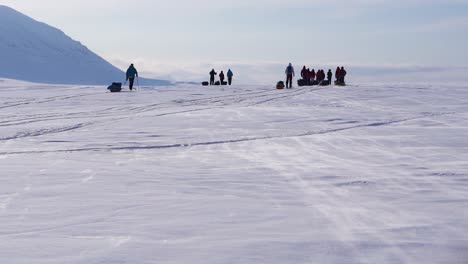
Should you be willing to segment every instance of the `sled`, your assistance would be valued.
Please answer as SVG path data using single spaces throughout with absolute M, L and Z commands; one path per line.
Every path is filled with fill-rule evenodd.
M 202 82 L 202 86 L 208 86 L 209 84 L 209 82 Z
M 334 84 L 337 86 L 346 86 L 346 83 L 344 82 L 339 81 L 335 81 Z
M 281 81 L 277 83 L 276 88 L 277 89 L 284 89 L 285 87 L 285 85 L 283 81 Z
M 115 92 L 121 92 L 122 88 L 122 83 L 113 82 L 107 89 L 111 91 L 110 92 L 114 93 Z
M 322 86 L 329 86 L 330 84 L 331 83 L 327 80 L 324 80 L 322 81 L 317 85 Z
M 220 83 L 222 84 L 220 85 L 227 85 L 228 83 L 224 81 Z
M 297 82 L 299 87 L 305 86 L 309 83 L 307 81 L 303 79 L 299 79 Z
M 320 82 L 316 80 L 312 80 L 314 81 L 311 81 L 310 86 L 315 86 L 320 84 Z

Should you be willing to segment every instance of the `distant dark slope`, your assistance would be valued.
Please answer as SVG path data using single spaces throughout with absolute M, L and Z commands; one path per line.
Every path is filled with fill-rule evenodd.
M 0 5 L 0 78 L 7 78 L 35 82 L 61 84 L 108 84 L 113 81 L 123 81 L 125 76 L 123 72 L 90 50 L 79 42 L 72 39 L 59 30 L 44 23 L 39 22 L 20 13 L 6 6 Z M 140 83 L 147 85 L 169 85 L 167 81 L 144 79 L 140 79 Z

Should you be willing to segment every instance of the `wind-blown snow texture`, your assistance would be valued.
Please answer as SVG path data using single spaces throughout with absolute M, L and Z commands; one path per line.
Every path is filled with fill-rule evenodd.
M 144 87 L 139 92 L 111 94 L 98 87 L 46 86 L 8 81 L 0 81 L 0 175 L 0 263 L 201 263 L 205 264 L 224 263 L 338 263 L 425 263 L 463 264 L 468 262 L 468 92 L 465 86 L 413 85 L 355 85 L 345 88 L 329 87 L 299 88 L 281 91 L 259 86 L 215 87 L 181 86 L 156 88 Z
M 0 77 L 45 83 L 86 84 L 109 84 L 114 81 L 120 81 L 125 79 L 125 73 L 112 65 L 88 49 L 79 42 L 75 41 L 59 30 L 48 25 L 34 20 L 8 7 L 0 5 Z M 150 83 L 154 85 L 168 85 L 169 83 L 165 81 L 140 79 L 142 83 Z

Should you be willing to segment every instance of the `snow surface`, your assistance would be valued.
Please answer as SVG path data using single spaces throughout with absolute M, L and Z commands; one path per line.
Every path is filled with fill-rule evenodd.
M 468 91 L 467 86 L 418 84 L 363 84 L 344 87 L 310 87 L 279 91 L 266 86 L 205 87 L 185 85 L 158 88 L 144 87 L 137 92 L 107 93 L 103 87 L 43 85 L 1 80 L 0 85 L 0 263 L 204 263 L 292 263 L 429 263 L 468 263 Z
M 125 80 L 125 73 L 94 53 L 79 42 L 74 40 L 58 29 L 37 21 L 6 6 L 0 5 L 0 77 L 30 81 L 48 83 L 87 84 L 105 84 Z M 141 79 L 141 83 L 150 83 L 154 85 L 169 85 L 167 81 Z

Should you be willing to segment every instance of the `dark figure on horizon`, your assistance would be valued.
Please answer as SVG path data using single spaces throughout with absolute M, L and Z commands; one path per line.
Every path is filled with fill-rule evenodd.
M 336 80 L 340 82 L 341 80 L 341 70 L 338 66 L 335 72 L 335 76 Z
M 337 67 L 337 69 L 335 75 L 338 82 L 345 83 L 345 78 L 347 74 L 346 69 L 345 71 L 344 67 Z
M 286 84 L 286 88 L 292 88 L 292 81 L 294 76 L 295 78 L 295 74 L 294 69 L 291 63 L 290 62 L 285 71 L 285 73 L 287 77 Z
M 225 84 L 224 83 L 225 76 L 223 71 L 221 71 L 219 75 L 221 85 Z
M 317 73 L 316 77 L 317 81 L 321 82 L 322 81 L 325 79 L 325 75 L 324 70 L 318 70 Z
M 306 66 L 303 66 L 303 69 L 301 71 L 301 75 L 302 79 L 307 81 L 307 70 Z
M 310 69 L 311 68 L 307 68 L 306 73 L 306 79 L 305 77 L 307 85 L 310 85 L 311 83 L 312 73 Z
M 131 64 L 126 73 L 126 81 L 129 81 L 129 89 L 132 90 L 134 85 L 135 76 L 138 77 L 138 73 L 136 69 L 133 64 Z
M 311 74 L 311 82 L 314 82 L 316 77 L 316 74 L 315 69 L 312 69 Z
M 330 86 L 332 84 L 332 80 L 333 74 L 330 68 L 327 73 L 327 78 Z
M 230 86 L 232 83 L 233 73 L 230 68 L 227 73 L 228 83 Z
M 214 85 L 215 83 L 215 77 L 217 74 L 213 68 L 212 71 L 209 73 L 210 77 L 210 85 Z
M 341 80 L 344 84 L 345 82 L 345 78 L 347 74 L 347 72 L 344 68 L 343 65 L 340 70 L 341 72 Z

